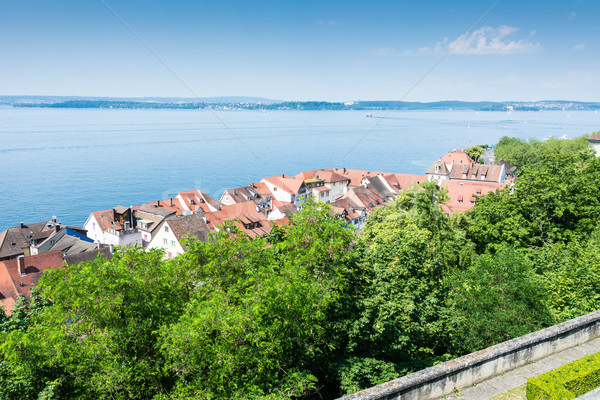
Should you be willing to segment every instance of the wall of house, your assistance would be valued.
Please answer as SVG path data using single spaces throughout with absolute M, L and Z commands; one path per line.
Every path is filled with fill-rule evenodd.
M 266 180 L 262 180 L 261 182 L 265 183 L 273 195 L 275 199 L 285 202 L 292 202 L 291 195 L 292 194 L 288 193 L 280 188 L 278 188 L 274 185 Z
M 349 182 L 329 182 L 324 185 L 331 189 L 330 196 L 330 201 L 333 201 L 341 197 L 347 192 L 348 188 L 347 183 Z
M 600 155 L 600 142 L 589 142 L 590 145 L 595 152 L 597 157 L 599 157 Z
M 184 250 L 177 239 L 169 225 L 166 223 L 159 228 L 157 230 L 154 236 L 146 248 L 147 249 L 159 248 L 165 250 L 165 258 L 172 258 L 184 253 Z
M 98 243 L 103 243 L 104 238 L 104 234 L 100 228 L 94 216 L 93 215 L 88 218 L 83 228 L 87 230 L 87 236 L 95 242 Z
M 379 399 L 425 400 L 438 398 L 462 388 L 467 387 L 494 376 L 577 345 L 585 343 L 600 336 L 600 310 L 542 330 L 541 330 L 435 366 L 341 398 L 347 400 L 368 399 L 372 400 Z

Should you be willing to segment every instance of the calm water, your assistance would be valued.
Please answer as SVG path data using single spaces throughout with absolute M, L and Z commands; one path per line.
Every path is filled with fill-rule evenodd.
M 492 144 L 505 135 L 523 138 L 543 138 L 551 135 L 575 137 L 600 130 L 600 114 L 592 112 L 428 112 L 374 112 L 375 118 L 365 118 L 365 112 L 333 111 L 277 111 L 264 113 L 251 111 L 222 111 L 215 115 L 208 111 L 192 110 L 92 110 L 20 109 L 0 108 L 0 231 L 19 222 L 32 223 L 58 216 L 59 222 L 82 225 L 91 212 L 122 205 L 127 206 L 167 198 L 180 191 L 199 188 L 219 200 L 223 190 L 259 181 L 262 177 L 284 173 L 292 175 L 307 169 L 337 167 L 423 174 L 433 162 L 447 151 L 476 144 Z

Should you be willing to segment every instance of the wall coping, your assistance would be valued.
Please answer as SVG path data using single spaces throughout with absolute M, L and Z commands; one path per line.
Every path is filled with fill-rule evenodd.
M 358 392 L 341 397 L 340 400 L 354 400 L 359 399 L 364 400 L 381 399 L 394 394 L 432 382 L 444 377 L 486 362 L 562 336 L 566 336 L 571 332 L 596 323 L 600 321 L 600 310 L 599 310 L 541 330 L 528 334 L 446 362 L 434 366 Z

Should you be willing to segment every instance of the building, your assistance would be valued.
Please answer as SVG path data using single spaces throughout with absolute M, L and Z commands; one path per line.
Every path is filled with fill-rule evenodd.
M 84 226 L 87 232 L 88 237 L 92 239 L 95 243 L 98 243 L 115 246 L 126 246 L 130 244 L 137 244 L 142 245 L 142 234 L 137 228 L 133 207 L 128 207 L 118 206 L 110 210 L 94 212 L 89 216 Z
M 176 198 L 183 209 L 183 215 L 187 215 L 191 214 L 216 211 L 220 209 L 221 204 L 205 193 L 197 189 L 189 190 L 190 191 L 179 192 Z
M 2 261 L 0 263 L 0 305 L 2 305 L 6 314 L 10 315 L 13 307 L 18 297 L 22 296 L 28 299 L 31 298 L 31 291 L 38 283 L 41 276 L 46 270 L 59 268 L 66 263 L 70 265 L 93 260 L 99 254 L 105 258 L 110 259 L 112 255 L 108 248 L 101 248 L 65 256 L 61 250 L 56 250 L 36 255 L 20 257 Z
M 501 164 L 491 165 L 474 163 L 462 150 L 456 150 L 447 154 L 435 162 L 430 169 L 426 172 L 427 179 L 441 182 L 445 180 L 474 180 L 478 181 L 503 183 L 506 178 L 505 164 Z
M 174 217 L 177 215 L 177 211 L 173 208 L 160 206 L 156 204 L 144 204 L 135 209 L 136 225 L 141 234 L 142 246 L 147 246 L 156 234 L 160 225 L 165 219 Z
M 590 147 L 594 150 L 597 157 L 600 156 L 600 132 L 598 132 L 593 135 L 588 137 L 587 139 Z
M 207 224 L 206 219 L 200 212 L 195 214 L 178 216 L 163 220 L 158 226 L 152 238 L 145 248 L 150 249 L 158 248 L 164 250 L 166 258 L 172 258 L 184 253 L 186 249 L 184 239 L 186 235 L 197 238 L 204 242 L 211 231 L 211 227 Z
M 441 205 L 442 209 L 446 215 L 450 215 L 455 212 L 463 212 L 468 210 L 474 206 L 477 202 L 479 197 L 491 193 L 496 193 L 501 189 L 505 187 L 505 183 L 489 182 L 461 181 L 454 180 L 445 180 L 440 184 L 447 189 L 449 198 L 450 198 L 447 202 Z
M 272 210 L 273 204 L 273 196 L 265 183 L 251 183 L 250 185 L 233 189 L 225 190 L 219 201 L 222 205 L 231 205 L 249 201 L 253 201 L 257 206 L 263 210 Z
M 18 256 L 29 255 L 30 247 L 33 241 L 41 241 L 48 237 L 54 230 L 57 224 L 55 216 L 51 221 L 42 222 L 31 224 L 26 224 L 22 223 L 18 226 L 9 228 L 0 233 L 0 261 L 18 257 Z
M 263 178 L 260 182 L 265 184 L 269 190 L 273 194 L 273 198 L 280 202 L 282 205 L 287 204 L 294 204 L 299 207 L 308 197 L 309 193 L 307 187 L 303 180 L 299 178 L 290 177 L 284 174 L 275 176 Z
M 92 250 L 97 247 L 93 240 L 86 236 L 86 230 L 77 227 L 69 226 L 63 226 L 57 223 L 52 230 L 41 232 L 37 235 L 33 235 L 30 246 L 29 253 L 31 255 L 41 254 L 57 250 L 61 250 L 66 255 L 79 253 Z

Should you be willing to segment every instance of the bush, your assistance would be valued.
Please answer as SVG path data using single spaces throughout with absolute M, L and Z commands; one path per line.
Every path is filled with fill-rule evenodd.
M 600 352 L 585 357 L 565 365 L 534 378 L 529 379 L 527 383 L 526 394 L 528 400 L 562 400 L 573 399 L 594 389 L 600 386 Z

